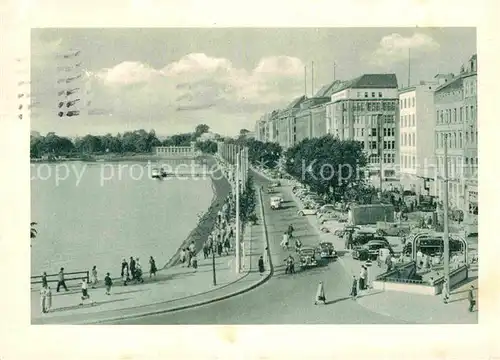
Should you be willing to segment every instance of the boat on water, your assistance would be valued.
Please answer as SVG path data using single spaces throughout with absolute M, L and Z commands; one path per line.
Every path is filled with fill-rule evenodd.
M 156 167 L 151 170 L 151 174 L 152 178 L 161 179 L 167 177 L 167 173 L 164 168 L 160 167 Z

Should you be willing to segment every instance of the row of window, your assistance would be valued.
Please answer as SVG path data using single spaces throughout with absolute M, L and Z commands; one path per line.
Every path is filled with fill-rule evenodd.
M 470 106 L 460 107 L 459 109 L 455 108 L 451 109 L 438 110 L 436 113 L 437 124 L 444 124 L 453 122 L 454 123 L 459 123 L 471 121 L 476 121 L 476 108 L 472 105 Z
M 378 126 L 379 122 L 378 121 L 379 115 L 354 115 L 353 120 L 354 120 L 354 124 L 365 124 L 374 126 Z M 394 124 L 395 122 L 395 116 L 393 115 L 381 115 L 381 120 L 383 124 Z M 347 117 L 344 117 L 343 120 L 344 124 L 348 123 L 347 122 Z
M 464 81 L 464 92 L 465 97 L 473 96 L 477 94 L 477 85 L 476 81 Z
M 408 98 L 400 99 L 400 109 L 411 108 L 409 107 L 414 108 L 415 106 L 415 97 L 410 97 L 412 98 Z
M 478 138 L 478 132 L 471 129 L 471 131 L 465 131 L 465 139 L 463 139 L 463 131 L 458 131 L 446 133 L 440 132 L 435 134 L 436 148 L 444 148 L 445 135 L 447 135 L 448 144 L 448 148 L 455 149 L 460 149 L 464 147 L 464 145 L 473 144 L 477 144 Z
M 464 157 L 466 158 L 458 157 L 448 157 L 448 176 L 452 178 L 457 177 L 464 175 L 470 175 L 478 169 L 478 157 Z M 441 157 L 436 157 L 436 165 L 439 174 L 444 174 L 444 159 Z
M 363 92 L 357 92 L 357 96 L 358 98 L 362 98 L 363 96 Z M 370 92 L 364 92 L 364 98 L 369 98 Z M 371 92 L 371 97 L 374 98 L 376 97 L 377 93 L 375 92 Z M 378 92 L 378 97 L 381 98 L 383 97 L 383 93 L 382 92 Z
M 396 108 L 396 101 L 355 101 L 352 106 L 354 111 L 358 112 L 367 111 L 394 111 Z M 347 110 L 345 106 L 341 109 Z
M 415 114 L 410 114 L 412 115 L 402 115 L 400 118 L 400 126 L 401 128 L 408 127 L 413 127 L 416 125 Z
M 415 156 L 405 155 L 401 155 L 400 158 L 400 163 L 402 167 L 402 168 L 411 169 L 416 169 L 417 164 L 416 163 L 416 158 Z
M 366 143 L 361 139 L 358 141 L 362 142 L 364 150 L 373 150 L 377 150 L 378 146 L 378 142 L 376 141 L 369 141 Z M 383 146 L 384 150 L 394 150 L 395 148 L 395 141 L 383 141 Z M 368 146 L 368 149 L 366 149 L 366 145 L 365 144 L 369 145 Z
M 394 164 L 395 162 L 395 154 L 389 153 L 383 155 L 383 163 L 386 164 Z M 368 163 L 371 164 L 379 164 L 380 158 L 380 156 L 375 155 L 371 155 L 368 159 Z
M 384 137 L 395 136 L 395 128 L 384 128 L 383 135 Z M 355 133 L 355 137 L 363 137 L 365 134 L 365 128 L 356 128 L 354 129 Z M 367 135 L 369 136 L 376 137 L 377 135 L 377 128 L 371 128 L 371 131 L 367 131 Z
M 400 142 L 401 146 L 410 146 L 415 147 L 416 145 L 415 133 L 402 133 L 400 137 Z

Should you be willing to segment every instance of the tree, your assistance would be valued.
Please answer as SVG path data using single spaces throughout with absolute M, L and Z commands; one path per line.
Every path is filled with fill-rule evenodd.
M 218 146 L 216 142 L 209 140 L 205 140 L 207 141 L 200 141 L 196 142 L 195 147 L 203 153 L 210 154 L 214 154 L 217 152 Z
M 209 132 L 209 126 L 205 124 L 200 124 L 196 126 L 194 136 L 195 134 L 195 138 L 197 138 L 201 136 L 203 134 Z
M 337 201 L 343 198 L 348 194 L 355 196 L 364 185 L 364 173 L 362 170 L 366 165 L 366 157 L 361 143 L 356 141 L 350 140 L 343 141 L 328 135 L 323 137 L 303 140 L 288 150 L 285 155 L 287 160 L 286 165 L 287 172 L 299 180 L 310 186 L 313 190 L 321 194 L 327 194 L 333 197 Z

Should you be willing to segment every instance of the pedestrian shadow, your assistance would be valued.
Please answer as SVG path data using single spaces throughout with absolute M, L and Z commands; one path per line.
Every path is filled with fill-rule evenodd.
M 136 290 L 122 291 L 118 292 L 120 291 L 113 292 L 114 295 L 119 295 L 135 293 L 142 292 L 146 290 L 144 289 L 140 290 Z M 128 284 L 127 286 L 129 286 Z
M 94 305 L 88 304 L 80 305 L 64 306 L 66 307 L 52 308 L 49 313 L 54 313 L 72 310 L 78 309 L 89 308 L 107 304 L 120 302 L 129 300 L 131 298 L 126 298 L 124 299 L 115 299 L 107 301 L 103 301 L 95 302 Z
M 378 290 L 376 291 L 370 291 L 366 293 L 364 293 L 358 294 L 357 298 L 359 299 L 360 298 L 369 297 L 371 296 L 380 294 L 384 292 L 383 290 Z
M 327 301 L 326 300 L 325 305 L 330 305 L 334 304 L 347 300 L 352 299 L 352 297 L 350 296 L 345 296 L 347 297 L 338 298 L 334 300 Z

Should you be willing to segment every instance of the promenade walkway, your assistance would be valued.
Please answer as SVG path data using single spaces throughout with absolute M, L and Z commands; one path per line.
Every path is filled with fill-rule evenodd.
M 81 293 L 79 286 L 70 288 L 70 291 L 57 293 L 53 290 L 52 310 L 45 314 L 41 313 L 39 291 L 31 291 L 32 311 L 31 316 L 33 324 L 89 324 L 110 322 L 128 318 L 168 312 L 189 308 L 224 299 L 252 289 L 268 279 L 270 275 L 269 268 L 262 276 L 258 271 L 258 257 L 263 254 L 265 248 L 263 227 L 260 223 L 256 225 L 248 225 L 243 238 L 244 250 L 242 256 L 243 271 L 238 275 L 235 270 L 235 254 L 220 257 L 216 257 L 216 277 L 217 285 L 213 286 L 212 258 L 204 260 L 202 254 L 198 254 L 198 270 L 179 265 L 159 271 L 156 278 L 149 280 L 149 274 L 145 274 L 145 282 L 141 284 L 131 284 L 124 286 L 119 282 L 115 281 L 111 295 L 107 296 L 101 282 L 101 287 L 94 289 L 89 288 L 89 294 L 96 304 L 92 305 L 87 299 L 83 306 L 79 306 Z
M 469 281 L 460 287 L 453 290 L 449 304 L 443 304 L 441 296 L 429 296 L 389 291 L 381 291 L 369 290 L 360 292 L 357 304 L 373 312 L 409 323 L 430 324 L 474 324 L 478 322 L 478 311 L 468 313 L 467 291 L 471 284 L 476 288 L 475 295 L 477 299 L 477 269 L 472 269 L 469 273 Z M 331 233 L 324 233 L 319 230 L 320 226 L 315 216 L 306 216 L 310 224 L 315 230 L 320 240 L 332 242 L 339 255 L 338 261 L 343 267 L 349 276 L 354 275 L 359 278 L 362 263 L 352 258 L 351 251 L 346 249 L 344 240 L 332 234 L 335 228 L 342 228 L 345 224 L 333 222 Z M 375 262 L 369 269 L 369 282 L 384 271 L 385 267 L 378 267 Z M 292 198 L 301 209 L 303 203 L 291 192 L 291 187 L 284 185 L 279 191 Z M 263 174 L 260 174 L 271 181 L 276 181 Z M 392 238 L 387 239 L 392 243 Z

